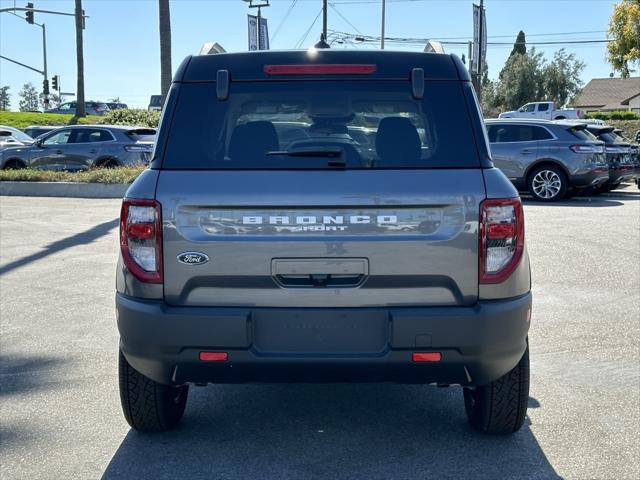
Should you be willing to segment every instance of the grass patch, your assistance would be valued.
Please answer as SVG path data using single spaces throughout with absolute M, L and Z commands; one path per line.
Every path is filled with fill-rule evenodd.
M 99 124 L 103 117 L 97 116 L 75 117 L 74 115 L 54 114 L 27 112 L 20 112 L 0 111 L 0 125 L 10 126 L 21 130 L 31 125 L 50 126 L 61 126 L 79 124 Z
M 14 170 L 0 170 L 0 181 L 18 181 L 41 182 L 68 182 L 91 183 L 118 184 L 125 184 L 133 182 L 146 167 L 141 166 L 139 167 L 122 167 L 110 169 L 102 168 L 97 168 L 78 172 L 58 171 L 29 169 L 29 168 Z

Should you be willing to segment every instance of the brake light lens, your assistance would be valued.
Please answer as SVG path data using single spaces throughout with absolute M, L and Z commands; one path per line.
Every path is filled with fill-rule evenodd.
M 122 258 L 129 271 L 139 280 L 146 283 L 163 283 L 162 250 L 161 207 L 156 200 L 124 199 L 121 210 L 120 227 L 120 241 Z
M 569 147 L 574 153 L 602 153 L 605 151 L 604 150 L 602 146 L 590 145 L 580 145 L 576 144 L 578 145 L 573 145 Z
M 123 147 L 125 151 L 132 152 L 151 152 L 154 146 L 150 145 L 140 144 L 136 144 L 134 145 L 126 145 Z
M 483 201 L 480 206 L 479 266 L 479 281 L 483 284 L 491 284 L 503 282 L 511 275 L 516 268 L 522 256 L 524 247 L 524 220 L 522 206 L 520 199 L 492 199 Z
M 264 65 L 264 72 L 268 75 L 321 75 L 325 74 L 334 75 L 354 75 L 371 74 L 377 71 L 377 66 L 373 64 L 295 64 L 291 65 Z

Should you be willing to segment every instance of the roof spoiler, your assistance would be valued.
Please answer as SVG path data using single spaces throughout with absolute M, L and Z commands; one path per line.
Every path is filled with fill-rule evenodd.
M 206 55 L 223 53 L 227 53 L 225 49 L 221 45 L 216 42 L 207 42 L 202 45 L 199 54 L 202 55 Z

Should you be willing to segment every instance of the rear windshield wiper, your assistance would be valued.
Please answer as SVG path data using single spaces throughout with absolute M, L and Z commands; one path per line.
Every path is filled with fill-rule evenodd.
M 292 150 L 272 151 L 266 153 L 267 156 L 279 156 L 302 157 L 318 157 L 337 158 L 341 157 L 343 153 L 343 149 L 338 147 L 333 148 L 309 148 Z

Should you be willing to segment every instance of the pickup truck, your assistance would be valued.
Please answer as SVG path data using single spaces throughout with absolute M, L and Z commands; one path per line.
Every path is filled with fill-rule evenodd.
M 582 112 L 580 110 L 572 109 L 562 109 L 556 110 L 554 102 L 532 102 L 526 104 L 518 109 L 517 111 L 511 111 L 500 113 L 498 118 L 522 118 L 555 120 L 572 119 L 578 119 L 582 116 Z

